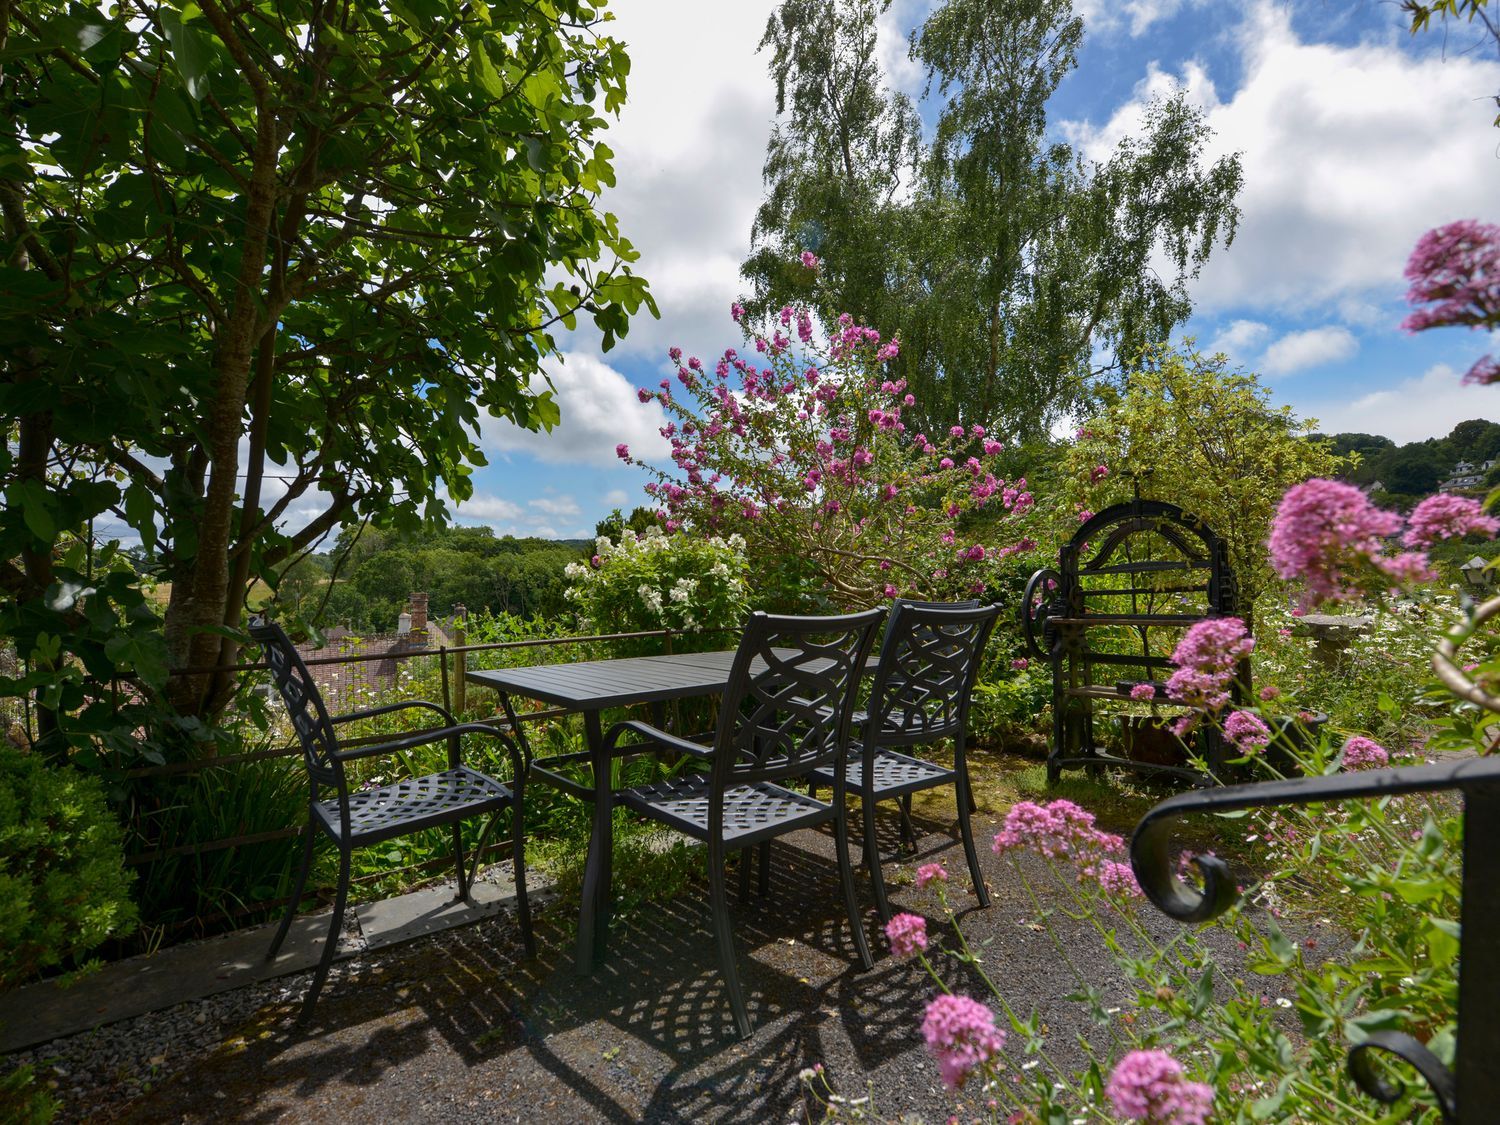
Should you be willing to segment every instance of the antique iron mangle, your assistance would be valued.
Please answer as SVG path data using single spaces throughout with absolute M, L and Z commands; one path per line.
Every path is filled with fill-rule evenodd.
M 1027 584 L 1021 609 L 1023 632 L 1031 659 L 1050 661 L 1053 675 L 1053 736 L 1046 765 L 1050 782 L 1068 768 L 1116 766 L 1175 775 L 1195 785 L 1213 784 L 1225 758 L 1224 743 L 1214 723 L 1199 723 L 1195 736 L 1208 773 L 1158 754 L 1114 754 L 1100 747 L 1096 734 L 1096 704 L 1142 701 L 1182 713 L 1165 693 L 1171 651 L 1186 628 L 1206 618 L 1235 615 L 1238 611 L 1237 585 L 1228 564 L 1227 544 L 1201 520 L 1169 502 L 1136 498 L 1090 516 L 1060 550 L 1058 566 L 1037 571 Z M 1243 700 L 1249 681 L 1249 667 L 1243 663 L 1232 687 L 1232 698 Z M 1148 734 L 1160 729 L 1140 723 L 1135 729 Z

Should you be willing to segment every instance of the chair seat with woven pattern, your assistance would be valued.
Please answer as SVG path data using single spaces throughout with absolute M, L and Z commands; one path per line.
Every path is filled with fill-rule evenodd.
M 339 871 L 328 935 L 298 1018 L 299 1026 L 309 1019 L 328 975 L 350 891 L 352 850 L 416 831 L 444 826 L 450 828 L 459 899 L 467 903 L 485 845 L 499 813 L 511 813 L 511 853 L 518 918 L 527 955 L 536 955 L 526 888 L 523 808 L 528 759 L 522 748 L 504 731 L 488 724 L 458 723 L 445 707 L 430 701 L 412 700 L 339 715 L 328 714 L 316 683 L 286 632 L 273 622 L 252 619 L 250 635 L 261 644 L 276 687 L 301 744 L 310 784 L 307 827 L 303 832 L 302 856 L 285 914 L 268 950 L 267 960 L 274 959 L 301 904 L 318 836 L 327 835 L 339 850 Z M 439 742 L 447 743 L 447 770 L 375 787 L 351 789 L 346 765 L 362 759 L 399 755 Z M 342 724 L 384 717 L 412 709 L 438 716 L 445 725 L 391 736 L 380 742 L 343 747 L 335 729 Z M 462 764 L 461 739 L 472 735 L 491 740 L 509 761 L 510 779 L 502 782 Z M 473 853 L 473 863 L 466 870 L 460 822 L 478 814 L 487 816 Z
M 930 762 L 887 750 L 875 751 L 873 762 L 872 793 L 877 800 L 903 795 L 927 788 L 955 783 L 956 771 Z M 851 793 L 864 792 L 864 762 L 863 755 L 849 759 L 846 769 L 846 785 Z M 820 769 L 809 776 L 816 784 L 832 786 L 832 771 Z
M 727 848 L 747 847 L 800 827 L 812 827 L 834 819 L 832 806 L 769 782 L 758 782 L 726 788 L 723 797 L 723 837 Z M 701 840 L 708 840 L 711 780 L 707 774 L 692 774 L 624 791 L 618 798 L 630 808 Z
M 463 767 L 400 781 L 378 788 L 350 791 L 348 830 L 353 844 L 371 844 L 428 827 L 451 824 L 455 818 L 476 815 L 508 807 L 513 799 L 511 788 L 470 768 Z M 328 833 L 339 840 L 343 831 L 338 799 L 318 801 L 314 810 Z

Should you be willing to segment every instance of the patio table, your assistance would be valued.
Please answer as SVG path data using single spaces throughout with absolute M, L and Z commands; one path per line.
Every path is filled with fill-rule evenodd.
M 588 750 L 581 753 L 557 755 L 533 761 L 532 772 L 538 779 L 593 804 L 592 829 L 584 877 L 576 950 L 578 971 L 591 972 L 596 957 L 602 961 L 606 952 L 611 897 L 612 819 L 613 794 L 600 714 L 606 708 L 653 704 L 720 693 L 726 687 L 736 652 L 726 651 L 601 660 L 466 672 L 468 682 L 496 690 L 509 725 L 523 743 L 525 737 L 511 702 L 513 696 L 532 699 L 582 714 Z M 581 784 L 551 767 L 585 761 L 592 767 L 592 784 Z

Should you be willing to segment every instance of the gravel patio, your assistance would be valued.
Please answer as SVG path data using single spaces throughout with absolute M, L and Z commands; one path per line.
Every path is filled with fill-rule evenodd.
M 718 979 L 702 880 L 671 900 L 635 910 L 612 931 L 610 961 L 587 978 L 573 972 L 574 905 L 563 898 L 544 907 L 539 918 L 540 957 L 528 963 L 510 914 L 337 963 L 307 1032 L 291 1027 L 309 973 L 297 974 L 126 1021 L 12 1056 L 6 1062 L 34 1061 L 64 1101 L 63 1120 L 146 1122 L 397 1121 L 759 1122 L 819 1119 L 822 1107 L 805 1099 L 799 1071 L 820 1061 L 843 1096 L 872 1098 L 880 1120 L 969 1118 L 982 1111 L 977 1092 L 957 1107 L 922 1045 L 919 1021 L 935 987 L 918 962 L 892 959 L 870 910 L 866 927 L 877 959 L 873 972 L 856 971 L 837 888 L 831 836 L 805 832 L 775 844 L 771 894 L 733 907 L 743 976 L 756 1032 L 740 1042 Z M 1041 1010 L 1057 1057 L 1077 1059 L 1076 1035 L 1088 1027 L 1082 1007 L 1063 999 L 1077 988 L 1011 866 L 981 847 L 993 901 L 990 910 L 966 909 L 963 921 L 970 942 L 1017 1011 Z M 895 907 L 928 915 L 934 937 L 945 932 L 934 899 L 910 885 L 916 863 L 944 859 L 959 890 L 964 863 L 940 804 L 917 815 L 918 853 L 888 867 Z M 1057 912 L 1052 921 L 1073 959 L 1113 1001 L 1128 996 L 1092 929 Z M 949 959 L 945 975 L 956 989 L 984 995 L 971 970 Z M 999 821 L 981 809 L 975 833 L 987 845 Z M 1235 972 L 1241 955 L 1227 942 L 1221 966 Z M 895 819 L 886 819 L 888 856 L 895 845 Z M 1154 919 L 1164 937 L 1176 923 Z

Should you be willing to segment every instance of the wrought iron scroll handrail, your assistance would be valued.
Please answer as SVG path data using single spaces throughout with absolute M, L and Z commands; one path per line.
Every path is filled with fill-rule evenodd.
M 1256 808 L 1323 803 L 1458 789 L 1465 799 L 1458 1026 L 1455 1070 L 1449 1071 L 1422 1042 L 1401 1032 L 1380 1032 L 1353 1046 L 1349 1059 L 1350 1075 L 1364 1092 L 1386 1105 L 1398 1101 L 1405 1089 L 1384 1079 L 1374 1068 L 1374 1052 L 1393 1053 L 1411 1065 L 1432 1089 L 1446 1124 L 1481 1122 L 1500 1102 L 1500 1070 L 1493 1061 L 1500 1052 L 1500 897 L 1494 894 L 1494 864 L 1500 853 L 1500 758 L 1475 758 L 1439 764 L 1265 782 L 1182 793 L 1158 804 L 1138 823 L 1131 841 L 1131 864 L 1144 893 L 1163 912 L 1184 922 L 1205 922 L 1232 907 L 1238 894 L 1227 865 L 1215 856 L 1193 857 L 1204 884 L 1201 889 L 1190 887 L 1176 876 L 1169 847 L 1172 827 L 1177 818 L 1194 813 L 1224 813 Z

